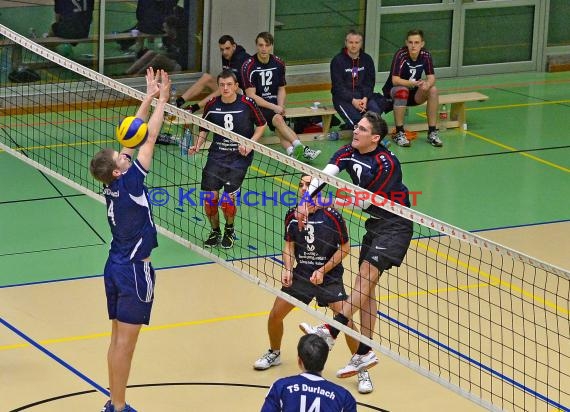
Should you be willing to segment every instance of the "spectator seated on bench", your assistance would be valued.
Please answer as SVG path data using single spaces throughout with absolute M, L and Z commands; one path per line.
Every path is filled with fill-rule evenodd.
M 163 28 L 166 34 L 163 40 L 163 44 L 164 50 L 155 51 L 153 50 L 146 50 L 142 55 L 125 73 L 130 75 L 139 74 L 144 74 L 147 68 L 162 69 L 170 73 L 187 69 L 188 63 L 188 28 L 186 23 L 181 15 L 172 15 L 167 17 L 164 23 Z
M 178 0 L 138 0 L 137 4 L 136 15 L 137 21 L 136 25 L 126 30 L 121 33 L 129 33 L 134 30 L 149 35 L 156 35 L 156 37 L 160 37 L 164 35 L 163 26 L 165 18 L 176 13 Z M 120 46 L 123 52 L 127 52 L 133 45 L 137 44 L 136 52 L 141 51 L 144 47 L 144 38 L 132 39 L 121 40 L 117 42 Z
M 94 0 L 75 1 L 71 0 L 55 0 L 54 8 L 55 14 L 55 22 L 52 24 L 49 35 L 65 38 L 72 39 L 88 37 L 90 29 L 94 7 Z

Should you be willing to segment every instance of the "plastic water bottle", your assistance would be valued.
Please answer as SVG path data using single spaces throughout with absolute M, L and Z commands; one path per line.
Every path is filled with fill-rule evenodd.
M 339 134 L 337 131 L 332 132 L 328 133 L 328 140 L 333 141 L 339 140 L 340 135 Z
M 0 48 L 0 65 L 1 69 L 0 76 L 0 83 L 8 82 L 8 77 L 12 69 L 11 60 L 11 56 L 12 50 L 10 49 L 14 46 L 5 46 Z
M 448 113 L 446 104 L 443 104 L 439 112 L 439 130 L 443 132 L 447 130 Z
M 186 156 L 188 156 L 188 150 L 192 145 L 193 147 L 193 138 L 192 134 L 190 130 L 190 126 L 186 126 L 184 130 L 183 136 L 180 140 L 180 151 L 181 155 Z

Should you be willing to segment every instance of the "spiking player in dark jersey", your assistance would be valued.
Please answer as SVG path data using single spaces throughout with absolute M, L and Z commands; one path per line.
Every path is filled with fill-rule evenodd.
M 168 75 L 160 69 L 155 73 L 149 68 L 146 75 L 147 93 L 135 117 L 146 120 L 154 97 L 158 95 L 158 102 L 148 124 L 148 136 L 144 144 L 139 148 L 136 160 L 130 164 L 135 149 L 123 148 L 120 153 L 111 149 L 104 149 L 94 156 L 90 164 L 90 172 L 98 180 L 104 183 L 103 193 L 107 204 L 107 216 L 113 237 L 104 273 L 105 287 L 109 317 L 112 321 L 111 341 L 108 353 L 110 399 L 105 406 L 103 412 L 112 412 L 119 411 L 132 412 L 133 408 L 126 404 L 125 393 L 133 355 L 141 325 L 149 323 L 154 295 L 155 273 L 150 261 L 151 252 L 157 245 L 157 232 L 153 220 L 147 192 L 144 181 L 152 162 L 153 153 L 156 140 L 163 122 L 164 108 L 170 94 L 170 81 Z
M 50 35 L 56 36 L 69 39 L 74 39 L 88 37 L 94 9 L 94 0 L 75 1 L 71 0 L 55 0 L 54 6 L 55 16 L 55 22 L 51 25 Z
M 242 46 L 237 44 L 232 36 L 228 35 L 222 35 L 218 41 L 219 48 L 222 60 L 222 71 L 231 70 L 235 75 L 238 80 L 238 84 L 241 89 L 245 90 L 241 69 L 243 64 L 250 56 Z M 189 111 L 193 113 L 204 107 L 212 98 L 220 95 L 216 80 L 210 73 L 204 73 L 201 77 L 176 100 L 177 107 L 181 107 L 187 103 L 185 102 L 197 96 L 205 90 L 211 90 L 210 94 L 198 102 L 193 104 L 189 107 Z
M 277 130 L 281 145 L 285 148 L 288 155 L 294 155 L 298 159 L 314 160 L 321 152 L 302 145 L 296 134 L 285 122 L 286 112 L 285 106 L 286 94 L 285 63 L 278 57 L 271 54 L 274 41 L 273 36 L 267 32 L 262 32 L 257 35 L 256 40 L 257 53 L 245 61 L 242 67 L 242 76 L 246 95 L 254 99 L 268 122 L 269 129 L 273 131 Z
M 260 412 L 307 412 L 311 411 L 330 412 L 353 412 L 357 411 L 355 398 L 344 388 L 325 379 L 321 375 L 328 356 L 328 347 L 326 342 L 320 337 L 314 334 L 310 334 L 301 337 L 297 346 L 298 364 L 303 373 L 280 379 L 272 384 Z
M 426 110 L 426 115 L 428 119 L 428 133 L 427 140 L 433 147 L 441 147 L 442 143 L 436 130 L 437 114 L 439 102 L 438 91 L 435 85 L 436 78 L 431 54 L 424 48 L 425 44 L 422 30 L 412 30 L 407 33 L 406 45 L 398 50 L 393 57 L 390 73 L 383 88 L 384 96 L 391 96 L 393 100 L 394 119 L 396 128 L 396 133 L 394 140 L 399 146 L 409 147 L 410 143 L 406 137 L 404 129 L 405 111 L 407 106 L 417 106 L 427 101 Z M 424 72 L 426 76 L 426 80 L 421 79 Z
M 284 268 L 281 276 L 283 292 L 307 304 L 315 298 L 319 306 L 329 306 L 336 314 L 341 310 L 343 301 L 347 298 L 344 287 L 342 259 L 349 253 L 350 247 L 346 224 L 339 212 L 333 208 L 323 208 L 305 197 L 311 181 L 311 177 L 303 174 L 299 186 L 299 202 L 306 200 L 313 204 L 308 205 L 309 217 L 303 231 L 299 231 L 294 207 L 286 213 L 283 256 Z M 269 350 L 253 364 L 256 370 L 264 370 L 280 364 L 280 352 L 283 333 L 283 320 L 295 306 L 284 299 L 277 296 L 268 319 Z M 356 350 L 356 342 L 351 338 L 347 338 L 347 343 L 352 351 Z
M 221 243 L 222 248 L 231 248 L 234 242 L 234 220 L 237 213 L 236 195 L 253 160 L 253 151 L 228 138 L 215 134 L 208 155 L 208 159 L 202 173 L 201 190 L 211 192 L 212 196 L 204 204 L 205 212 L 213 230 L 203 244 L 207 247 L 214 247 Z M 214 98 L 207 103 L 204 109 L 203 118 L 225 129 L 239 134 L 254 141 L 258 141 L 262 136 L 265 128 L 266 122 L 258 107 L 252 99 L 237 93 L 238 87 L 237 79 L 233 71 L 225 70 L 218 76 L 217 81 L 220 92 L 220 96 Z M 207 129 L 201 129 L 196 145 L 189 147 L 189 154 L 196 154 L 206 141 Z M 223 238 L 220 227 L 218 204 L 222 210 L 226 222 Z M 221 202 L 219 190 L 224 188 L 224 194 Z
M 359 272 L 355 282 L 353 292 L 338 315 L 333 318 L 343 324 L 348 324 L 354 313 L 360 309 L 361 333 L 371 339 L 377 315 L 377 303 L 374 292 L 381 273 L 393 266 L 400 266 L 409 246 L 413 232 L 413 226 L 411 221 L 387 211 L 378 206 L 367 203 L 363 208 L 370 216 L 365 223 L 366 232 L 363 238 L 359 259 Z M 344 169 L 348 172 L 354 184 L 377 194 L 384 194 L 391 199 L 400 199 L 404 206 L 410 206 L 408 190 L 402 181 L 402 172 L 398 159 L 380 143 L 388 131 L 386 123 L 377 113 L 367 111 L 355 127 L 352 143 L 339 149 L 332 157 L 323 172 L 334 176 Z M 355 375 L 378 363 L 378 359 L 369 346 L 360 343 L 356 352 L 351 359 L 348 365 L 337 372 L 337 377 L 343 378 Z M 314 327 L 303 322 L 300 326 L 306 333 L 316 333 L 323 337 L 332 346 L 339 330 L 327 324 Z M 311 184 L 310 192 L 313 196 L 321 185 L 317 178 Z M 306 215 L 305 211 L 297 211 L 302 215 Z

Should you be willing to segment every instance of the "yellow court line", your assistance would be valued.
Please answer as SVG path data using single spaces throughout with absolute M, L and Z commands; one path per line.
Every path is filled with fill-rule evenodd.
M 148 332 L 175 329 L 185 327 L 202 325 L 252 318 L 269 315 L 269 311 L 249 313 L 198 320 L 153 326 L 145 326 L 141 328 L 141 332 Z M 457 287 L 441 288 L 402 294 L 392 294 L 379 296 L 379 300 L 384 301 L 401 298 L 407 298 L 432 294 L 445 293 L 452 291 L 484 287 L 488 287 L 490 284 L 480 283 L 472 285 L 462 285 Z M 40 345 L 45 346 L 53 344 L 75 342 L 110 337 L 111 332 L 103 332 L 84 335 L 71 336 L 51 339 L 45 339 L 38 342 Z M 4 345 L 0 346 L 0 351 L 13 350 L 34 347 L 28 343 L 20 343 L 16 344 Z M 300 310 L 298 307 L 292 310 Z
M 496 141 L 478 134 L 471 131 L 466 131 L 466 133 L 474 137 L 496 146 L 500 147 L 509 151 L 516 152 L 521 155 L 535 161 L 565 172 L 570 172 L 570 169 L 565 167 L 543 159 L 534 155 L 525 152 L 515 148 Z
M 257 312 L 206 319 L 154 326 L 145 326 L 141 328 L 141 332 L 145 332 L 165 330 L 183 327 L 201 325 L 236 320 L 251 318 L 268 315 L 270 311 L 265 311 L 263 312 Z M 98 333 L 51 339 L 40 340 L 38 343 L 43 346 L 51 344 L 88 340 L 101 338 L 110 336 L 111 332 L 106 332 L 102 333 Z M 20 343 L 0 346 L 0 351 L 24 348 L 32 347 L 32 345 L 27 343 Z
M 565 315 L 570 314 L 570 309 L 558 305 L 537 295 L 527 291 L 524 289 L 509 282 L 507 282 L 476 267 L 450 256 L 424 244 L 418 241 L 414 241 L 417 245 L 425 250 L 430 252 L 437 256 L 442 257 L 461 266 L 466 269 L 488 278 L 491 284 L 505 287 L 510 290 L 523 295 L 533 301 L 538 302 L 559 312 Z
M 528 103 L 511 104 L 505 105 L 489 106 L 470 108 L 465 110 L 472 111 L 491 110 L 504 109 L 515 108 L 535 106 L 552 105 L 559 104 L 570 103 L 570 100 L 559 100 L 555 101 L 538 102 Z
M 33 150 L 50 149 L 64 147 L 70 147 L 87 145 L 116 142 L 115 140 L 107 139 L 105 140 L 89 141 L 73 143 L 64 143 L 49 145 L 42 145 L 22 147 L 17 148 L 13 148 L 13 150 L 18 151 Z M 4 152 L 4 150 L 0 149 L 0 152 Z

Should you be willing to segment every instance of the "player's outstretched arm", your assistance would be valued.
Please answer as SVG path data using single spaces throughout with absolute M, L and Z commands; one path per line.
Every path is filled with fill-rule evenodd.
M 163 70 L 158 70 L 155 74 L 152 68 L 147 70 L 147 89 L 152 90 L 156 85 L 156 90 L 155 94 L 158 93 L 158 101 L 151 117 L 148 123 L 148 136 L 146 142 L 140 147 L 137 158 L 142 167 L 149 171 L 151 165 L 154 148 L 156 140 L 162 126 L 164 118 L 164 108 L 170 96 L 171 83 L 168 74 Z

